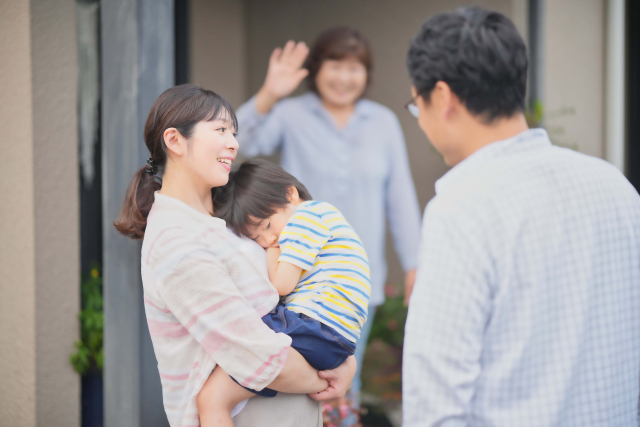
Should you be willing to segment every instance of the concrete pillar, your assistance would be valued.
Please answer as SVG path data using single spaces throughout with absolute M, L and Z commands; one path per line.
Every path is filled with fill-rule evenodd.
M 20 426 L 80 426 L 80 379 L 69 363 L 74 341 L 78 338 L 79 284 L 79 227 L 76 80 L 75 5 L 73 0 L 0 0 L 0 112 L 2 166 L 0 170 L 0 347 L 0 379 L 0 419 L 3 425 Z
M 142 302 L 142 288 L 140 276 L 140 244 L 118 234 L 112 225 L 120 211 L 128 185 L 135 172 L 144 165 L 149 155 L 142 138 L 144 125 L 151 105 L 160 94 L 174 84 L 174 25 L 172 0 L 107 0 L 101 2 L 102 86 L 102 154 L 105 328 L 104 332 L 105 364 L 104 375 L 105 427 L 136 426 L 159 426 L 168 425 L 162 404 L 161 389 L 155 356 L 151 345 Z

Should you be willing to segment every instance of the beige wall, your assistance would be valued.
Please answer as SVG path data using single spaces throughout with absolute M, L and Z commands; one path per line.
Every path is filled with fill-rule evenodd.
M 191 52 L 190 63 L 190 82 L 199 86 L 213 90 L 225 97 L 235 106 L 239 106 L 245 99 L 246 93 L 246 61 L 245 2 L 240 0 L 235 1 L 221 0 L 191 0 L 190 7 L 190 31 L 189 35 Z
M 0 61 L 0 121 L 4 134 L 0 141 L 0 150 L 3 160 L 0 169 L 0 346 L 0 376 L 2 383 L 0 390 L 0 420 L 10 420 L 10 424 L 16 426 L 34 426 L 36 418 L 35 387 L 36 376 L 35 283 L 35 262 L 33 162 L 32 101 L 31 97 L 30 16 L 28 1 L 0 0 L 0 58 L 12 58 Z
M 0 149 L 5 160 L 0 171 L 0 336 L 0 378 L 0 418 L 2 425 L 21 426 L 76 426 L 80 424 L 79 377 L 70 367 L 69 358 L 78 335 L 77 313 L 79 309 L 79 232 L 76 87 L 75 4 L 73 0 L 55 0 L 14 1 L 0 0 L 0 57 L 12 59 L 0 62 L 0 119 L 5 136 L 0 139 Z
M 605 68 L 604 64 L 605 40 L 605 0 L 554 0 L 545 2 L 543 21 L 544 32 L 543 53 L 544 57 L 543 80 L 544 89 L 543 94 L 546 113 L 545 124 L 553 141 L 563 145 L 571 146 L 586 154 L 603 157 L 604 153 L 604 96 Z M 560 111 L 572 108 L 576 113 L 565 114 Z

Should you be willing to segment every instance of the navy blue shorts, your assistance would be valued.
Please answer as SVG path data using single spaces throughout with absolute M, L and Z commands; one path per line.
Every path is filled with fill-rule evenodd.
M 350 356 L 354 354 L 356 345 L 340 334 L 334 329 L 308 316 L 287 309 L 280 303 L 273 312 L 266 315 L 261 319 L 272 331 L 284 333 L 292 338 L 291 346 L 301 354 L 311 366 L 318 370 L 327 370 L 337 368 Z M 272 397 L 276 395 L 276 391 L 266 388 L 261 391 L 257 391 L 247 388 L 258 395 L 266 397 Z

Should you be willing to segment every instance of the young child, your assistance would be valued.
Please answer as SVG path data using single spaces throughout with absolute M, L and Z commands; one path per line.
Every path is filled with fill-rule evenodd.
M 369 267 L 366 253 L 358 236 L 339 211 L 328 203 L 313 200 L 304 186 L 295 178 L 275 164 L 262 160 L 252 160 L 242 164 L 237 172 L 231 173 L 228 185 L 216 190 L 214 201 L 214 214 L 225 220 L 228 226 L 238 234 L 251 238 L 267 250 L 267 267 L 269 278 L 282 297 L 281 302 L 271 313 L 263 317 L 263 321 L 276 332 L 282 332 L 292 337 L 292 346 L 317 370 L 335 369 L 354 353 L 360 330 L 366 320 L 370 288 Z M 213 389 L 217 392 L 206 394 L 216 397 L 198 406 L 202 426 L 232 426 L 231 409 L 240 402 L 254 395 L 273 397 L 276 392 L 267 388 L 259 392 L 242 387 L 217 366 L 200 393 Z

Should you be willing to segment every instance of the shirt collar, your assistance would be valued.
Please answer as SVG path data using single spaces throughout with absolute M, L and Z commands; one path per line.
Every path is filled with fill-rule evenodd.
M 464 180 L 476 170 L 492 160 L 517 149 L 519 151 L 527 151 L 552 146 L 545 129 L 536 128 L 525 131 L 511 138 L 494 142 L 478 150 L 461 162 L 455 166 L 438 180 L 435 185 L 436 194 L 440 194 L 457 183 Z
M 324 106 L 319 96 L 314 92 L 311 91 L 304 95 L 303 96 L 311 111 L 314 111 L 315 113 L 322 114 L 329 117 L 329 113 Z M 366 118 L 371 115 L 371 109 L 369 103 L 363 98 L 362 98 L 355 102 L 354 116 L 350 120 L 357 118 Z
M 223 219 L 207 215 L 196 210 L 178 199 L 155 192 L 154 195 L 154 202 L 153 207 L 159 206 L 160 207 L 177 209 L 185 213 L 199 221 L 203 221 L 213 228 L 222 229 L 226 229 L 226 223 Z

